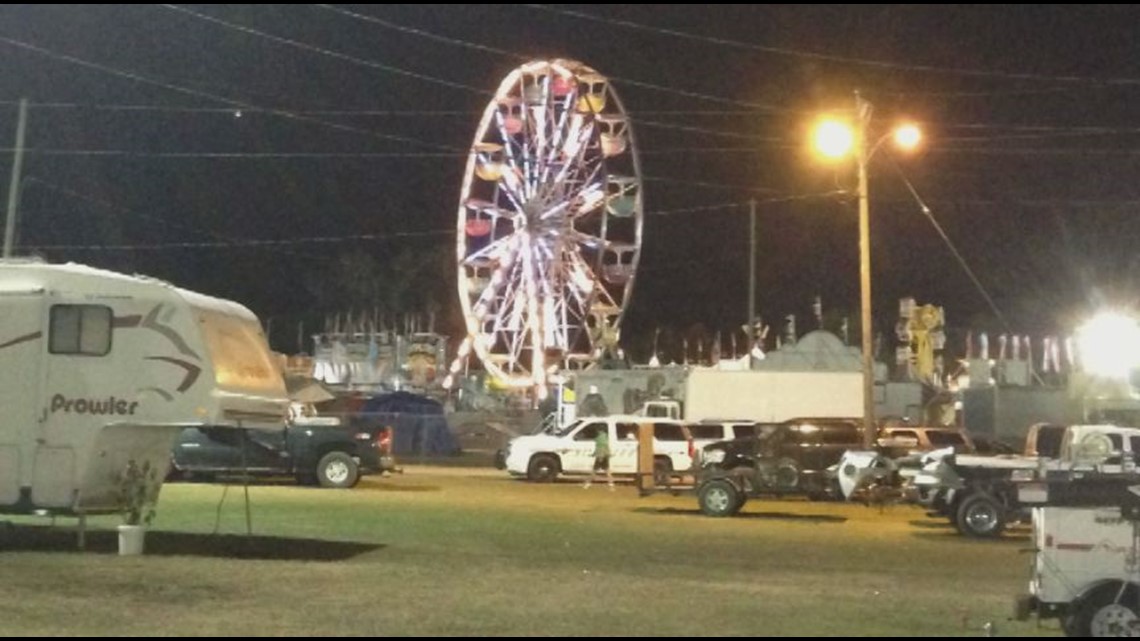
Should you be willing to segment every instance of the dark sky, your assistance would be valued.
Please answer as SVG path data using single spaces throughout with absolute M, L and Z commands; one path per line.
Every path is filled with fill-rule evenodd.
M 876 321 L 889 329 L 902 295 L 944 306 L 952 329 L 1003 329 L 998 318 L 907 187 L 908 180 L 1015 333 L 1064 329 L 1097 304 L 1137 305 L 1140 105 L 1140 8 L 1099 5 L 780 5 L 319 5 L 0 6 L 0 183 L 6 196 L 19 98 L 30 100 L 18 250 L 164 278 L 181 286 L 241 301 L 280 327 L 376 301 L 352 301 L 335 284 L 340 257 L 363 253 L 388 273 L 411 269 L 408 254 L 451 253 L 462 172 L 480 114 L 501 78 L 528 58 L 578 58 L 611 78 L 631 117 L 643 165 L 646 218 L 642 265 L 626 320 L 625 337 L 644 336 L 659 326 L 729 329 L 745 320 L 749 200 L 757 200 L 757 307 L 770 322 L 794 312 L 806 323 L 816 294 L 830 313 L 858 315 L 857 217 L 854 200 L 825 193 L 854 186 L 853 173 L 816 164 L 805 151 L 809 121 L 818 110 L 851 106 L 855 89 L 876 106 L 872 126 L 885 128 L 903 114 L 922 122 L 928 144 L 913 158 L 879 153 L 869 166 Z M 456 322 L 458 305 L 452 277 L 427 270 L 409 279 L 408 304 L 437 305 L 445 322 Z M 277 331 L 274 346 L 291 352 L 294 333 Z

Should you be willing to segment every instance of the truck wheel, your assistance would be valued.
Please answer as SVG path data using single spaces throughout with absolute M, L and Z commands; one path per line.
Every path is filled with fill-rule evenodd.
M 991 538 L 1000 536 L 1005 526 L 1005 513 L 1004 509 L 995 498 L 986 493 L 977 493 L 965 498 L 958 507 L 955 524 L 961 533 L 968 536 L 982 538 Z
M 653 471 L 654 485 L 661 487 L 666 487 L 670 485 L 672 478 L 672 464 L 668 459 L 662 458 L 656 458 L 654 461 Z
M 560 467 L 558 461 L 554 456 L 547 454 L 541 454 L 533 456 L 528 466 L 527 475 L 528 480 L 542 483 L 551 482 L 560 474 Z
M 777 462 L 775 473 L 775 480 L 777 489 L 785 491 L 798 489 L 800 481 L 800 471 L 799 466 L 795 460 L 789 458 L 785 458 Z
M 359 479 L 359 471 L 358 466 L 354 459 L 345 452 L 333 451 L 324 455 L 318 463 L 316 473 L 320 486 L 328 488 L 350 488 L 355 486 Z
M 744 503 L 741 499 L 741 492 L 727 480 L 721 479 L 714 479 L 702 484 L 698 491 L 698 500 L 701 511 L 706 515 L 714 517 L 722 517 L 731 516 L 737 513 Z
M 1140 612 L 1138 612 L 1136 586 L 1130 585 L 1121 591 L 1119 581 L 1103 586 L 1090 593 L 1081 603 L 1065 627 L 1065 632 L 1070 636 L 1099 637 L 1122 636 L 1134 636 L 1140 629 Z

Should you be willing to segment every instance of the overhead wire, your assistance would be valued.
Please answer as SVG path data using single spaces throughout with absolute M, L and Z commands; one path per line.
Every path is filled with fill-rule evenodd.
M 890 162 L 917 204 L 920 211 L 932 225 L 996 317 L 1009 333 L 1013 331 L 1012 327 L 989 293 L 961 253 L 934 216 L 931 209 L 922 198 L 897 163 Z
M 227 97 L 158 80 L 134 72 L 126 71 L 66 54 L 59 53 L 30 43 L 0 35 L 0 42 L 54 59 L 142 83 L 198 98 L 206 99 L 245 109 L 257 108 L 252 103 Z M 442 149 L 455 149 L 450 146 L 428 142 L 405 136 L 383 133 L 319 119 L 295 113 L 289 110 L 260 107 L 264 112 L 289 119 L 319 125 L 354 134 L 362 134 L 376 138 L 420 145 Z
M 446 229 L 435 229 L 416 231 L 400 231 L 330 236 L 308 236 L 284 239 L 222 239 L 211 241 L 185 241 L 166 243 L 104 244 L 36 244 L 36 249 L 47 250 L 120 251 L 185 249 L 275 247 L 304 244 L 329 244 L 453 235 L 457 232 L 453 226 Z M 646 211 L 643 216 L 665 216 L 717 211 L 750 206 L 751 202 L 731 202 L 709 205 Z M 804 199 L 831 197 L 835 192 L 822 192 L 769 198 L 755 201 L 756 203 L 781 202 Z M 116 205 L 119 210 L 133 214 L 138 212 Z
M 373 24 L 452 45 L 504 56 L 523 61 L 530 58 L 519 53 L 468 41 L 439 35 L 422 29 L 408 27 L 368 15 L 325 4 L 319 4 L 314 6 Z M 630 86 L 718 103 L 746 107 L 763 112 L 778 113 L 786 113 L 794 111 L 781 106 L 745 101 L 665 86 L 615 75 L 606 75 L 611 79 Z
M 952 67 L 879 60 L 755 44 L 727 38 L 702 35 L 675 29 L 652 26 L 611 16 L 598 16 L 581 11 L 540 4 L 522 4 L 526 7 L 607 25 L 671 36 L 676 38 L 712 44 L 750 51 L 808 60 L 832 62 L 891 70 L 917 71 L 928 73 L 956 75 L 968 77 L 1040 81 L 1102 85 L 1140 85 L 1140 78 L 1094 78 L 1076 75 L 1053 75 Z

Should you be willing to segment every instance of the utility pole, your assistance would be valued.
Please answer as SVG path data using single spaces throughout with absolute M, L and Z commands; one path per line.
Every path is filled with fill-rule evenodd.
M 858 127 L 856 131 L 855 154 L 858 173 L 859 231 L 861 311 L 863 399 L 864 407 L 864 448 L 873 449 L 877 433 L 877 425 L 875 419 L 874 391 L 875 387 L 872 316 L 869 204 L 867 166 L 870 155 L 867 144 L 867 131 L 871 115 L 871 106 L 856 91 L 855 98 Z
M 27 98 L 22 98 L 19 104 L 19 110 L 16 139 L 8 199 L 8 204 L 3 249 L 3 259 L 11 256 L 13 246 L 18 205 L 19 201 L 21 181 L 20 177 L 22 166 L 24 144 L 26 124 Z
M 747 297 L 748 305 L 746 324 L 749 329 L 749 336 L 750 342 L 753 338 L 753 324 L 756 318 L 755 299 L 756 257 L 756 202 L 754 198 L 750 202 L 750 240 L 749 263 L 748 293 Z

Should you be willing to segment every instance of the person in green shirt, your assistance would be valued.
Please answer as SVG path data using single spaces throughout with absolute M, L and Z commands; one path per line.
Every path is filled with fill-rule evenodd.
M 610 469 L 610 453 L 608 431 L 607 427 L 602 427 L 596 432 L 594 443 L 595 443 L 594 460 L 591 474 L 588 480 L 584 483 L 584 488 L 588 489 L 599 473 L 604 472 L 611 492 L 615 487 L 613 479 Z

